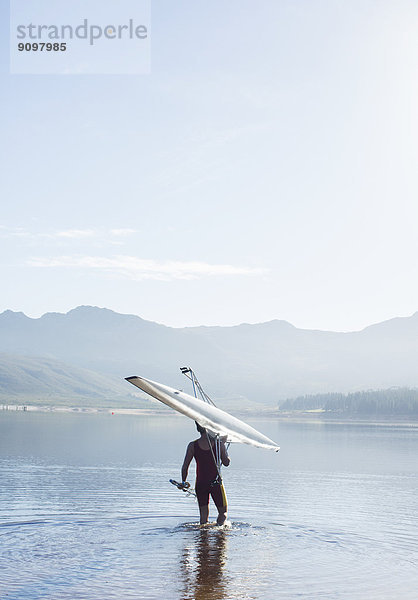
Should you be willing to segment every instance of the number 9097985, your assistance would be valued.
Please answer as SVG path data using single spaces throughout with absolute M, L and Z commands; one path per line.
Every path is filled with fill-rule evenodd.
M 50 42 L 36 42 L 32 43 L 18 43 L 18 51 L 25 51 L 29 52 L 31 51 L 36 52 L 40 51 L 40 52 L 44 51 L 49 52 L 53 51 L 54 52 L 60 51 L 61 52 L 67 50 L 67 44 L 64 42 L 59 43 L 57 42 L 54 43 Z

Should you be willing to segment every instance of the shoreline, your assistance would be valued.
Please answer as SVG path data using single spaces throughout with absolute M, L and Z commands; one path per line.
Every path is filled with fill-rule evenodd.
M 370 418 L 358 417 L 351 415 L 326 414 L 316 411 L 309 412 L 299 411 L 284 413 L 266 410 L 267 411 L 254 413 L 250 411 L 234 412 L 234 416 L 243 419 L 273 419 L 279 422 L 300 423 L 312 424 L 365 425 L 403 427 L 418 427 L 418 418 L 413 418 L 406 416 L 384 416 L 370 415 Z M 132 416 L 160 417 L 165 418 L 170 417 L 181 418 L 180 414 L 168 409 L 137 408 L 83 407 L 48 405 L 10 404 L 1 404 L 0 409 L 0 414 L 10 412 L 24 412 L 74 414 L 90 414 Z

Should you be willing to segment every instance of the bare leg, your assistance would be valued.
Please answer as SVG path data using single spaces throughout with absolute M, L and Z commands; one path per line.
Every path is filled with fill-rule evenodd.
M 217 485 L 212 492 L 212 497 L 214 500 L 218 510 L 217 524 L 221 526 L 225 523 L 227 516 L 227 500 L 225 491 L 222 481 L 219 487 Z
M 218 514 L 217 523 L 218 525 L 222 525 L 225 523 L 227 516 L 227 511 L 226 507 L 222 507 L 224 508 L 218 509 Z
M 199 506 L 200 516 L 200 524 L 205 524 L 208 522 L 209 510 L 209 506 L 207 505 L 202 505 L 204 506 Z

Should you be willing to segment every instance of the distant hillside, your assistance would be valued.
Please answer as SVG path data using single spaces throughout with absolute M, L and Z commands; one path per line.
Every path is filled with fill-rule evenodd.
M 0 354 L 0 404 L 7 404 L 63 404 L 69 406 L 99 406 L 106 407 L 110 406 L 139 407 L 143 406 L 149 408 L 149 401 L 141 398 L 139 394 L 131 393 L 124 384 L 116 378 L 106 377 L 88 370 L 70 366 L 58 361 L 44 358 L 28 357 L 21 357 L 4 354 Z
M 93 307 L 79 307 L 66 314 L 48 313 L 38 319 L 27 318 L 23 313 L 7 311 L 0 315 L 0 352 L 21 356 L 58 360 L 74 367 L 86 369 L 107 378 L 124 383 L 122 378 L 132 375 L 140 375 L 188 390 L 188 383 L 179 372 L 179 366 L 191 365 L 212 398 L 234 399 L 236 404 L 258 403 L 276 406 L 278 401 L 306 394 L 338 392 L 346 393 L 367 389 L 381 389 L 396 386 L 418 387 L 418 312 L 407 318 L 396 318 L 353 333 L 338 333 L 298 329 L 287 322 L 277 321 L 253 325 L 244 324 L 233 327 L 201 327 L 177 329 L 146 321 L 134 315 L 122 315 L 106 309 Z

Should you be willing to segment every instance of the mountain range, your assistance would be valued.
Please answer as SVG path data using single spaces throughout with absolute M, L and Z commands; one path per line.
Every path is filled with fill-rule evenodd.
M 204 327 L 172 328 L 131 315 L 120 314 L 104 308 L 81 306 L 66 313 L 48 313 L 36 319 L 8 310 L 0 314 L 0 396 L 39 395 L 117 399 L 136 401 L 124 377 L 137 374 L 189 391 L 188 383 L 178 368 L 187 365 L 195 370 L 203 386 L 212 397 L 225 400 L 223 406 L 276 405 L 287 398 L 308 394 L 390 388 L 394 386 L 418 387 L 418 312 L 409 317 L 395 318 L 366 328 L 361 331 L 346 333 L 299 329 L 285 321 L 276 320 L 258 324 L 245 324 L 229 327 Z

